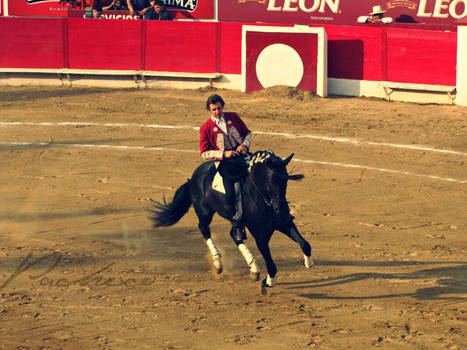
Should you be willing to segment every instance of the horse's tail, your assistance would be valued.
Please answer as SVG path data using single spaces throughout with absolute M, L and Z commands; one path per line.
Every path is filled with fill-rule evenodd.
M 188 211 L 192 203 L 189 195 L 189 191 L 190 179 L 187 182 L 178 188 L 174 195 L 172 202 L 169 203 L 168 204 L 164 196 L 163 202 L 157 202 L 153 201 L 154 209 L 150 212 L 154 215 L 150 218 L 154 221 L 154 227 L 167 226 L 173 225 L 179 221 Z

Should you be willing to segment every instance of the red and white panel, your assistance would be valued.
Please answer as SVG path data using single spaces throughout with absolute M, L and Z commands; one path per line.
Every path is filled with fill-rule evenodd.
M 327 97 L 327 40 L 324 28 L 295 27 L 251 26 L 243 26 L 242 35 L 242 76 L 244 83 L 243 91 L 250 92 L 273 86 L 282 85 L 295 87 L 314 92 L 320 96 Z

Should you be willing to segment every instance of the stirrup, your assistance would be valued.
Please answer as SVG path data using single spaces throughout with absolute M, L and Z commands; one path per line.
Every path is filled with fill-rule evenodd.
M 240 222 L 242 218 L 242 214 L 238 209 L 232 218 L 232 221 L 234 225 L 240 226 Z

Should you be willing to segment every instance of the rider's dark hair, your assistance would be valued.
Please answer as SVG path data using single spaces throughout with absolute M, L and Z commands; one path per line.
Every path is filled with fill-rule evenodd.
M 218 94 L 214 94 L 210 96 L 209 96 L 206 103 L 206 109 L 209 110 L 210 110 L 210 106 L 211 104 L 215 104 L 219 102 L 220 102 L 222 107 L 224 107 L 225 103 L 221 96 L 217 95 Z

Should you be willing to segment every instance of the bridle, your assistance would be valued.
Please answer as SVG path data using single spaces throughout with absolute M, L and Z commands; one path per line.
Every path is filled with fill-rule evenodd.
M 279 198 L 279 200 L 271 198 L 269 197 L 271 196 L 266 196 L 256 183 L 252 172 L 249 173 L 250 182 L 253 186 L 253 187 L 259 194 L 263 200 L 267 207 L 271 208 L 276 216 L 280 216 L 280 210 L 279 212 L 280 205 L 278 205 L 282 202 Z
M 253 187 L 259 194 L 263 200 L 267 207 L 271 208 L 277 218 L 280 216 L 280 207 L 282 202 L 286 202 L 286 200 L 274 199 L 269 196 L 264 194 L 263 192 L 256 183 L 253 174 L 253 170 L 256 163 L 263 163 L 272 157 L 276 157 L 272 151 L 262 151 L 256 153 L 252 155 L 249 161 L 249 166 L 248 170 L 251 183 Z M 290 159 L 285 163 L 286 165 Z
M 257 185 L 254 179 L 254 177 L 252 173 L 250 173 L 250 181 L 253 186 L 255 189 L 260 195 L 268 207 L 272 207 L 273 205 L 273 200 L 266 197 L 261 190 Z

